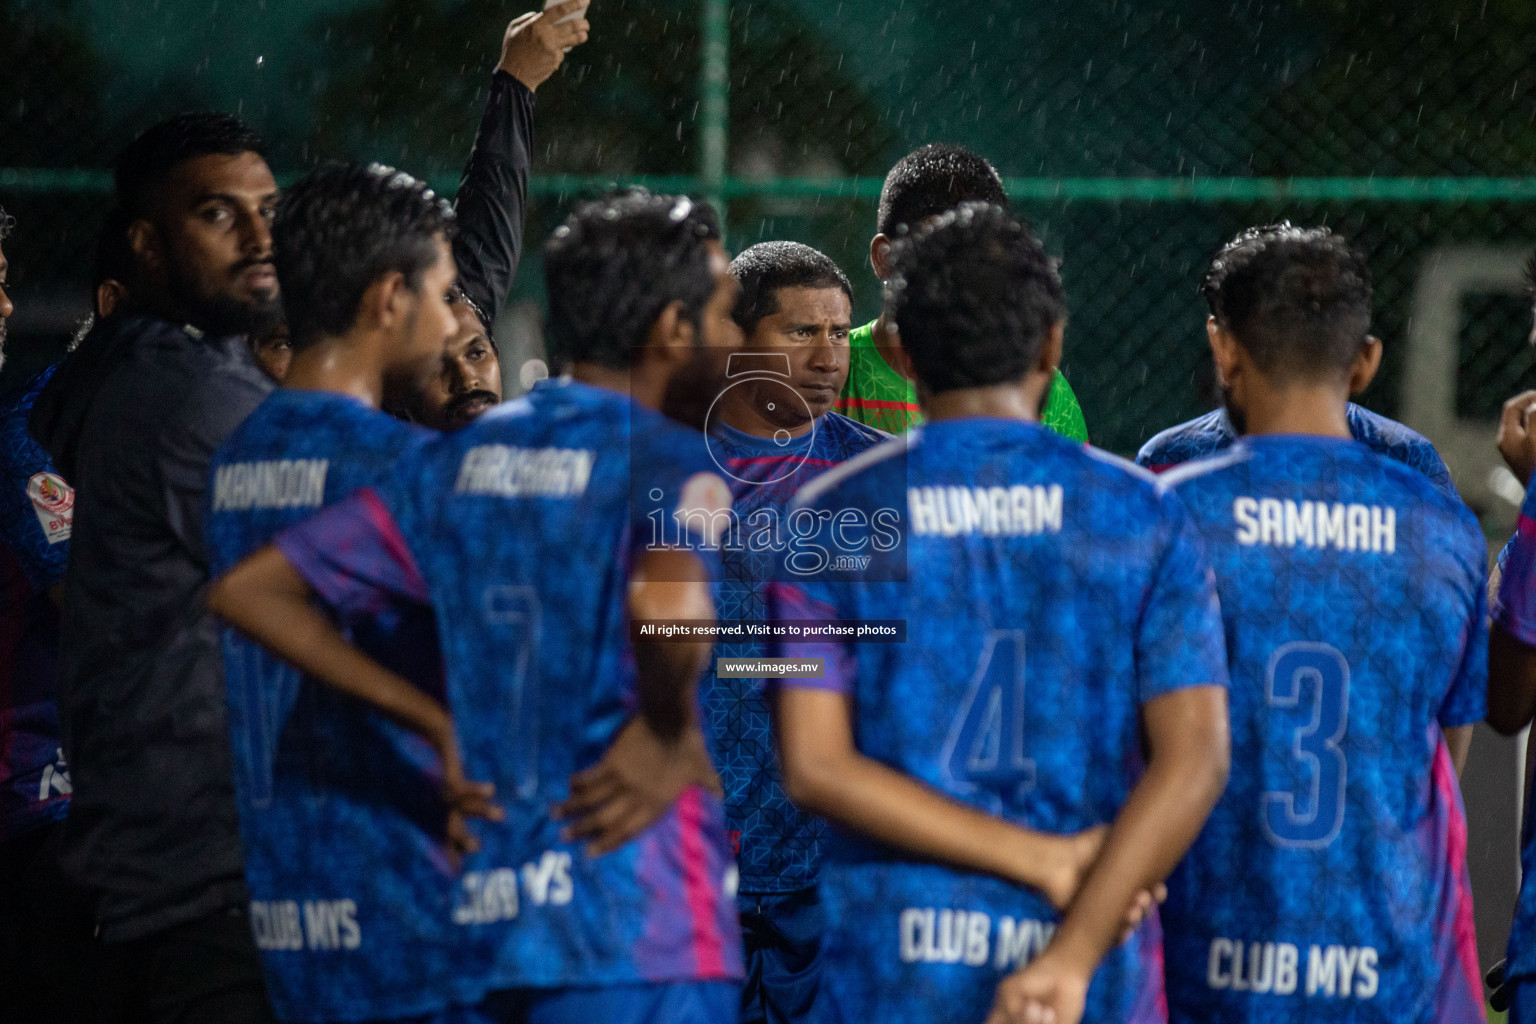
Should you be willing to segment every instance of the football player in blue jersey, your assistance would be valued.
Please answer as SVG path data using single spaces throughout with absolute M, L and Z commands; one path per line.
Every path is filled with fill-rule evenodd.
M 393 696 L 433 723 L 429 744 L 362 703 L 298 673 L 242 636 L 227 630 L 224 642 L 229 721 L 252 923 L 273 1008 L 287 1020 L 387 1019 L 443 1011 L 452 997 L 454 865 L 442 849 L 446 823 L 438 793 L 458 783 L 457 757 L 443 697 L 436 631 L 430 609 L 416 601 L 379 602 L 371 595 L 357 602 L 334 601 L 329 609 L 358 646 L 410 681 Z M 457 325 L 447 302 L 456 269 L 449 247 L 456 222 L 452 208 L 417 179 L 385 166 L 332 164 L 311 173 L 282 195 L 273 228 L 275 261 L 294 347 L 285 385 L 266 398 L 219 448 L 211 463 L 211 499 L 206 524 L 211 570 L 221 573 L 315 511 L 388 478 L 396 461 L 433 433 L 378 410 L 387 386 L 417 386 L 435 366 Z M 216 589 L 212 606 L 222 609 L 225 593 Z
M 730 317 L 737 293 L 712 210 L 687 199 L 634 191 L 582 205 L 551 239 L 545 253 L 552 337 L 573 361 L 571 377 L 541 383 L 532 393 L 397 461 L 391 478 L 285 532 L 227 575 L 215 600 L 231 621 L 298 666 L 334 685 L 366 690 L 385 702 L 409 684 L 352 645 L 312 605 L 405 597 L 430 602 L 436 611 L 451 705 L 466 772 L 493 781 L 506 809 L 506 822 L 476 828 L 481 848 L 469 856 L 450 913 L 466 937 L 456 964 L 460 993 L 495 990 L 477 1010 L 488 1019 L 546 1024 L 592 1020 L 712 1022 L 736 1019 L 742 957 L 722 815 L 717 798 L 701 786 L 695 684 L 711 644 L 683 636 L 651 640 L 643 625 L 654 620 L 712 620 L 713 532 L 729 516 L 730 494 L 698 436 L 655 412 L 671 377 L 707 345 L 734 347 L 741 337 Z M 430 731 L 430 715 L 394 704 L 417 728 Z M 665 793 L 659 810 L 632 790 Z M 597 852 L 576 844 L 588 833 L 600 835 Z
M 842 271 L 824 254 L 796 242 L 776 241 L 754 245 L 733 259 L 730 270 L 742 287 L 735 318 L 747 339 L 740 355 L 730 356 L 707 425 L 709 451 L 732 486 L 734 515 L 741 528 L 722 549 L 721 620 L 752 622 L 767 618 L 766 596 L 786 547 L 788 505 L 796 490 L 828 469 L 885 440 L 889 435 L 831 410 L 847 378 L 852 305 L 851 286 Z M 820 977 L 816 957 L 824 924 L 816 887 L 822 822 L 794 807 L 784 793 L 771 732 L 771 717 L 762 679 L 720 677 L 710 669 L 700 682 L 705 726 L 722 777 L 728 829 L 741 873 L 737 903 L 741 913 L 747 978 L 743 994 L 743 1024 L 805 1020 L 813 1003 Z M 723 643 L 718 654 L 736 658 L 762 656 L 762 643 Z
M 1152 918 L 1121 943 L 1125 916 L 1173 869 L 1222 790 L 1227 762 L 1226 671 L 1219 610 L 1197 537 L 1178 501 L 1130 464 L 1057 436 L 1036 421 L 1061 351 L 1065 304 L 1056 269 L 1028 228 L 995 206 L 968 203 L 897 243 L 887 303 L 916 371 L 927 423 L 820 476 L 795 501 L 806 517 L 866 520 L 894 513 L 901 527 L 894 541 L 869 530 L 867 569 L 775 586 L 775 618 L 837 621 L 905 620 L 905 643 L 830 642 L 787 647 L 798 658 L 821 657 L 825 678 L 786 679 L 779 701 L 779 738 L 787 788 L 796 803 L 833 821 L 820 880 L 828 917 L 820 1014 L 837 1021 L 983 1020 L 1004 1021 L 1157 1021 L 1163 1018 L 1160 939 Z
M 1199 838 L 1171 879 L 1163 916 L 1169 1008 L 1173 1022 L 1376 1021 L 1469 1024 L 1485 1018 L 1466 861 L 1466 823 L 1457 777 L 1475 724 L 1487 711 L 1486 541 L 1473 512 L 1420 472 L 1354 438 L 1347 397 L 1380 359 L 1380 343 L 1369 336 L 1371 283 L 1364 257 L 1327 229 L 1291 229 L 1231 248 L 1223 255 L 1221 295 L 1210 338 L 1230 410 L 1245 436 L 1221 456 L 1188 464 L 1163 476 L 1198 525 L 1217 578 L 1228 643 L 1233 753 L 1230 784 Z
M 1180 464 L 1225 450 L 1247 429 L 1242 413 L 1225 400 L 1221 408 L 1161 432 L 1142 445 L 1135 462 L 1158 473 Z M 1448 468 L 1429 440 L 1404 425 L 1350 402 L 1345 410 L 1351 436 L 1374 450 L 1419 470 L 1449 496 L 1458 496 Z M 1206 322 L 1207 335 L 1213 338 L 1219 320 L 1228 315 L 1233 304 L 1242 301 L 1229 295 L 1225 285 L 1231 266 L 1253 251 L 1304 233 L 1287 222 L 1246 229 L 1225 245 L 1214 258 L 1200 286 L 1211 312 Z M 1365 342 L 1367 355 L 1349 382 L 1349 395 L 1359 394 L 1370 384 L 1380 364 L 1380 340 L 1372 336 Z M 1222 382 L 1224 399 L 1230 392 L 1229 382 Z

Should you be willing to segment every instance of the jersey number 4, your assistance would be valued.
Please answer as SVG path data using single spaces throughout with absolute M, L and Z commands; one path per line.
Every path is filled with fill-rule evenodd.
M 951 727 L 946 763 L 949 775 L 956 780 L 989 789 L 1007 789 L 1015 793 L 1027 792 L 1036 785 L 1036 762 L 1025 753 L 1025 635 L 1020 631 L 991 631 L 985 639 L 985 645 L 972 678 L 969 697 Z
M 1265 696 L 1268 707 L 1281 712 L 1299 709 L 1310 703 L 1309 721 L 1293 730 L 1289 749 L 1300 791 L 1272 791 L 1262 794 L 1262 820 L 1266 834 L 1275 845 L 1288 848 L 1319 849 L 1336 840 L 1344 822 L 1347 763 L 1341 745 L 1347 726 L 1350 671 L 1345 655 L 1330 645 L 1311 642 L 1292 642 L 1279 647 L 1271 657 L 1266 677 Z

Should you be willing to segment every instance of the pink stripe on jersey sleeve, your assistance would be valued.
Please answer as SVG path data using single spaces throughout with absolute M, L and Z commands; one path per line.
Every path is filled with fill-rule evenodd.
M 400 568 L 410 596 L 425 601 L 428 596 L 428 589 L 411 554 L 395 520 L 376 491 L 371 488 L 363 488 L 357 494 L 357 498 L 363 503 L 384 547 L 395 564 Z
M 764 465 L 773 466 L 791 462 L 797 465 L 805 465 L 815 467 L 829 468 L 842 464 L 838 461 L 818 458 L 802 457 L 792 454 L 780 455 L 757 456 L 743 457 L 734 457 L 726 460 L 735 468 L 742 468 L 758 465 Z
M 1138 986 L 1130 996 L 1132 1001 L 1124 1018 L 1125 1024 L 1167 1024 L 1169 1014 L 1165 983 L 1163 932 L 1158 911 L 1154 907 L 1144 920 L 1131 942 L 1136 945 L 1136 959 L 1140 973 Z
M 344 614 L 367 614 L 398 598 L 424 604 L 428 596 L 426 585 L 393 517 L 377 494 L 365 487 L 351 497 L 278 534 L 273 541 L 291 565 L 332 609 Z
M 1445 827 L 1446 874 L 1440 895 L 1445 902 L 1439 926 L 1449 932 L 1439 937 L 1443 974 L 1437 1019 L 1447 1021 L 1484 1020 L 1481 980 L 1471 893 L 1466 860 L 1467 826 L 1456 773 L 1447 747 L 1437 727 L 1432 737 L 1436 745 L 1432 774 L 1436 803 L 1434 828 Z
M 706 979 L 727 977 L 724 944 L 717 919 L 717 901 L 721 899 L 719 879 L 710 879 L 712 860 L 709 855 L 703 832 L 705 813 L 698 787 L 690 787 L 681 796 L 676 807 L 683 855 L 684 893 L 691 924 L 693 950 L 698 978 Z

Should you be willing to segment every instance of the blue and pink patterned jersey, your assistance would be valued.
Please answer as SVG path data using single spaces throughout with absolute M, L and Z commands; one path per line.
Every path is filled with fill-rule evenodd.
M 64 817 L 72 787 L 62 750 L 57 702 L 58 610 L 46 592 L 62 581 L 68 554 L 74 502 L 73 490 L 56 471 L 43 448 L 28 434 L 27 421 L 35 397 L 54 372 L 51 366 L 0 401 L 0 843 Z
M 785 644 L 780 654 L 826 659 L 825 679 L 785 679 L 785 686 L 828 688 L 850 696 L 858 751 L 954 799 L 1023 826 L 1052 833 L 1073 833 L 1114 820 L 1145 764 L 1139 734 L 1142 705 L 1186 687 L 1226 685 L 1225 653 L 1214 589 L 1195 530 L 1179 502 L 1132 464 L 1056 436 L 1037 423 L 979 418 L 928 423 L 823 475 L 796 500 L 812 511 L 900 514 L 900 542 L 875 548 L 863 577 L 776 584 L 772 598 L 779 618 L 906 620 L 906 643 Z M 1000 978 L 1044 950 L 1061 917 L 1046 899 L 1025 887 L 916 860 L 840 829 L 831 829 L 820 882 L 832 925 L 823 949 L 826 1004 L 833 1020 L 983 1020 Z M 1085 1021 L 1144 1023 L 1166 1019 L 1156 916 L 1107 956 L 1091 983 Z
M 460 968 L 490 988 L 583 986 L 741 977 L 742 959 L 729 851 L 719 801 L 691 788 L 656 825 L 616 852 L 595 859 L 562 838 L 552 807 L 567 797 L 569 776 L 599 760 L 636 708 L 636 670 L 625 597 L 634 560 L 641 547 L 690 545 L 714 573 L 715 553 L 701 538 L 711 513 L 729 514 L 730 495 L 697 435 L 614 391 L 553 379 L 397 463 L 391 478 L 282 535 L 279 544 L 327 603 L 390 594 L 429 599 L 436 613 L 447 673 L 447 688 L 467 778 L 494 782 L 506 821 L 472 823 L 483 847 L 466 859 L 455 914 L 476 937 Z M 700 519 L 673 516 L 684 509 L 700 511 Z
M 1536 486 L 1528 490 L 1519 515 L 1517 531 L 1500 555 L 1501 581 L 1492 606 L 1492 621 L 1512 637 L 1529 646 L 1536 647 Z M 1507 976 L 1529 982 L 1536 977 L 1536 838 L 1536 801 L 1526 800 L 1521 852 L 1521 885 L 1508 945 Z
M 430 745 L 360 703 L 300 673 L 232 630 L 224 631 L 229 724 L 252 923 L 274 1009 L 285 1020 L 324 1021 L 396 1017 L 442 1010 L 455 995 L 459 929 L 452 923 L 456 875 L 447 859 L 439 765 Z M 221 573 L 289 528 L 362 487 L 386 481 L 403 455 L 432 435 L 341 393 L 278 388 L 224 442 L 212 461 L 206 529 L 212 572 Z M 441 700 L 441 665 L 433 617 L 426 605 L 361 593 L 329 604 L 337 623 L 360 648 Z
M 1169 1003 L 1173 1021 L 1393 1021 L 1450 1024 L 1484 1020 L 1466 862 L 1466 820 L 1442 728 L 1470 725 L 1486 716 L 1486 543 L 1473 513 L 1422 474 L 1348 439 L 1288 435 L 1248 437 L 1222 455 L 1163 476 L 1200 528 L 1218 583 L 1230 661 L 1231 773 L 1225 794 L 1172 880 L 1163 915 Z
M 771 715 L 763 679 L 718 678 L 712 665 L 700 683 L 706 731 L 725 792 L 726 821 L 741 873 L 740 887 L 743 892 L 780 892 L 808 888 L 817 882 L 823 822 L 795 807 L 785 794 L 771 729 Z M 889 435 L 834 412 L 814 420 L 812 430 L 798 437 L 782 439 L 756 437 L 722 423 L 713 426 L 708 437 L 709 451 L 732 487 L 734 512 L 741 527 L 721 549 L 722 574 L 718 595 L 721 620 L 753 621 L 768 618 L 767 591 L 772 582 L 782 578 L 783 539 L 777 536 L 771 546 L 760 542 L 786 529 L 785 517 L 795 492 L 822 473 L 886 439 Z M 722 643 L 716 653 L 723 657 L 751 657 L 765 653 L 761 642 Z
M 1345 416 L 1353 438 L 1374 451 L 1416 469 L 1427 477 L 1440 491 L 1453 498 L 1459 497 L 1448 468 L 1429 440 L 1406 426 L 1350 402 Z M 1202 416 L 1162 431 L 1143 445 L 1136 457 L 1136 463 L 1158 474 L 1183 463 L 1221 453 L 1235 443 L 1237 435 L 1224 408 L 1219 408 Z

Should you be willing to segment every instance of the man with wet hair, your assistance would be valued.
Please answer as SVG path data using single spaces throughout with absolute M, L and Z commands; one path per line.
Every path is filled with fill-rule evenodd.
M 831 259 L 806 245 L 773 240 L 753 246 L 734 258 L 730 270 L 742 288 L 734 318 L 747 339 L 718 386 L 714 414 L 707 426 L 709 450 L 731 483 L 735 516 L 741 531 L 722 549 L 721 618 L 745 623 L 767 618 L 767 591 L 783 574 L 788 504 L 797 490 L 823 472 L 884 441 L 890 436 L 831 410 L 847 376 L 852 297 L 849 280 Z M 738 899 L 748 971 L 742 1010 L 743 1023 L 808 1020 L 820 982 L 817 953 L 825 924 L 816 888 L 823 822 L 795 808 L 783 791 L 764 679 L 721 678 L 711 667 L 700 682 L 706 726 L 725 790 L 726 818 L 741 873 Z M 766 653 L 760 642 L 722 644 L 719 655 L 747 659 Z
M 888 278 L 890 245 L 904 232 L 914 230 L 925 222 L 968 201 L 987 202 L 1006 208 L 1008 204 L 1001 177 L 988 160 L 962 147 L 930 143 L 901 158 L 888 174 L 882 188 L 878 209 L 877 232 L 870 244 L 870 262 L 876 277 L 882 281 Z M 851 332 L 849 375 L 836 410 L 866 424 L 891 433 L 900 433 L 923 420 L 913 375 L 891 320 L 884 313 L 875 321 Z M 1087 429 L 1074 392 L 1058 369 L 1041 411 L 1041 422 L 1062 435 L 1081 442 L 1087 441 Z
M 715 522 L 729 513 L 730 495 L 697 435 L 656 412 L 672 376 L 710 347 L 734 348 L 741 337 L 730 315 L 737 293 L 712 210 L 685 198 L 631 192 L 581 205 L 544 250 L 551 335 L 573 361 L 570 378 L 541 382 L 530 394 L 398 460 L 389 479 L 284 532 L 217 582 L 210 600 L 231 623 L 307 673 L 376 700 L 413 728 L 432 735 L 441 710 L 387 696 L 409 692 L 411 684 L 349 643 L 316 606 L 362 608 L 402 598 L 431 603 L 441 629 L 449 700 L 467 776 L 491 781 L 505 808 L 505 820 L 475 830 L 481 847 L 466 858 L 453 911 L 462 994 L 499 990 L 481 1010 L 508 1021 L 710 1024 L 735 1017 L 739 1000 L 741 954 L 723 826 L 698 728 L 695 685 L 712 644 L 631 633 L 631 622 L 711 618 Z
M 116 1002 L 151 1019 L 266 1020 L 270 1015 L 249 921 L 230 765 L 219 635 L 198 593 L 208 574 L 202 526 L 209 462 L 215 449 L 271 388 L 251 357 L 245 335 L 271 326 L 280 314 L 269 227 L 278 193 L 259 138 L 244 122 L 220 113 L 181 114 L 146 131 L 123 151 L 115 171 L 116 193 L 133 259 L 132 302 L 108 318 L 60 366 L 34 403 L 30 428 L 76 491 L 75 518 L 65 582 L 59 667 L 64 746 L 74 787 L 60 855 L 69 875 L 96 892 L 99 931 L 115 962 Z
M 774 588 L 775 619 L 906 621 L 905 643 L 818 642 L 783 646 L 786 656 L 824 661 L 823 678 L 785 678 L 780 685 L 777 724 L 787 790 L 797 804 L 837 825 L 820 878 L 828 914 L 821 1019 L 837 1021 L 940 1020 L 1026 1020 L 1150 1022 L 1162 1019 L 1161 953 L 1155 926 L 1141 921 L 1149 896 L 1193 841 L 1224 784 L 1227 758 L 1226 677 L 1220 619 L 1210 578 L 1188 515 L 1142 470 L 1043 428 L 1037 418 L 1061 350 L 1066 305 L 1055 267 L 1029 229 L 995 205 L 968 202 L 894 245 L 886 303 L 920 383 L 926 424 L 823 474 L 796 497 L 795 508 L 817 516 L 890 510 L 900 518 L 895 543 L 869 544 L 870 562 L 862 571 L 828 571 Z
M 1170 471 L 1162 480 L 1186 505 L 1214 568 L 1228 643 L 1233 747 L 1229 784 L 1200 837 L 1168 882 L 1169 898 L 1162 912 L 1170 1019 L 1176 1024 L 1381 1019 L 1480 1023 L 1484 1015 L 1466 858 L 1467 828 L 1458 779 L 1474 726 L 1490 709 L 1486 589 L 1487 544 L 1475 514 L 1419 468 L 1358 441 L 1347 400 L 1378 367 L 1382 346 L 1370 336 L 1370 276 L 1363 255 L 1326 230 L 1292 228 L 1228 255 L 1210 341 L 1231 421 L 1243 437 L 1220 454 Z
M 1221 328 L 1238 331 L 1246 327 L 1255 351 L 1263 353 L 1275 348 L 1267 309 L 1263 308 L 1246 269 L 1271 246 L 1302 245 L 1317 253 L 1347 254 L 1349 242 L 1326 227 L 1300 228 L 1284 223 L 1247 228 L 1218 251 L 1200 285 L 1210 311 L 1205 325 L 1208 335 Z M 1223 407 L 1163 431 L 1145 443 L 1134 461 L 1158 474 L 1176 465 L 1223 451 L 1245 432 L 1245 425 L 1225 400 L 1228 390 L 1222 382 Z M 1457 494 L 1448 468 L 1430 442 L 1410 428 L 1350 402 L 1346 411 L 1352 437 L 1372 449 L 1423 472 L 1438 488 L 1453 496 Z M 1369 362 L 1370 372 L 1351 382 L 1351 395 L 1360 393 L 1371 383 L 1380 361 L 1381 340 L 1364 334 L 1359 345 L 1378 354 Z M 1358 282 L 1367 310 L 1370 304 L 1372 285 L 1368 269 L 1362 265 Z M 1289 273 L 1302 273 L 1298 266 Z
M 423 763 L 420 739 L 310 677 L 300 677 L 260 648 L 229 630 L 224 648 L 235 779 L 254 925 L 274 1009 L 283 1019 L 376 1020 L 445 1010 L 452 999 L 452 919 L 442 909 L 451 903 L 456 876 L 440 849 L 444 840 L 438 767 Z M 207 532 L 211 570 L 220 574 L 291 526 L 364 487 L 385 483 L 399 458 L 433 434 L 379 410 L 388 380 L 416 380 L 433 368 L 456 325 L 447 301 L 455 271 L 449 246 L 455 223 L 451 206 L 410 175 L 376 165 L 326 165 L 284 191 L 273 227 L 276 266 L 295 348 L 287 379 L 240 425 L 214 456 Z M 442 707 L 441 664 L 431 610 L 416 602 L 339 608 L 337 620 L 366 651 L 411 677 L 407 699 Z M 292 949 L 282 907 L 339 885 L 366 941 L 367 956 L 324 943 Z M 455 763 L 446 712 L 430 740 Z
M 831 421 L 822 419 L 831 412 L 847 374 L 851 310 L 851 286 L 840 268 L 826 255 L 797 242 L 773 241 L 751 246 L 732 261 L 731 271 L 743 291 L 734 318 L 747 340 L 743 350 L 780 358 L 754 361 L 776 369 L 770 375 L 784 378 L 782 386 L 770 380 L 751 387 L 734 387 L 723 393 L 720 408 L 722 425 L 772 440 L 781 431 L 791 437 L 805 437 L 827 427 L 845 435 L 877 440 L 889 436 L 836 413 Z

